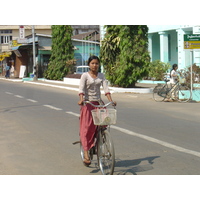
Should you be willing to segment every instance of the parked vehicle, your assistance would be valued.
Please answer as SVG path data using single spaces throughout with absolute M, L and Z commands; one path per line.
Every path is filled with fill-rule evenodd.
M 83 74 L 84 72 L 88 72 L 89 70 L 89 66 L 77 66 L 76 69 L 75 74 Z

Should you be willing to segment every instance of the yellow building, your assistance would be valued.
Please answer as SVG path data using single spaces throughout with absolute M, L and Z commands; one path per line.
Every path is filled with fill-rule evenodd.
M 5 52 L 11 50 L 11 41 L 14 40 L 18 40 L 19 37 L 20 39 L 21 34 L 20 30 L 20 26 L 18 25 L 0 25 L 0 53 L 3 52 Z M 52 31 L 51 30 L 51 25 L 36 25 L 34 26 L 35 30 L 35 33 L 40 34 L 42 34 L 51 35 Z M 24 29 L 24 37 L 25 37 L 32 34 L 32 25 L 23 25 Z

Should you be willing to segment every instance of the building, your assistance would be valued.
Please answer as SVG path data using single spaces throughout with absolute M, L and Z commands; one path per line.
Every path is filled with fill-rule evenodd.
M 34 71 L 33 67 L 33 40 L 32 35 L 30 35 L 26 37 L 25 38 L 26 43 L 19 45 L 12 45 L 11 49 L 13 53 L 11 56 L 14 61 L 15 73 L 15 77 L 19 77 L 20 72 L 20 68 L 21 66 L 25 66 L 26 67 L 25 76 L 30 76 L 33 72 Z M 34 37 L 35 43 L 35 52 L 37 72 L 37 77 L 43 77 L 44 72 L 47 68 L 51 53 L 51 46 L 52 42 L 51 35 L 37 34 L 36 33 Z
M 77 35 L 90 32 L 97 31 L 99 32 L 99 25 L 71 25 L 71 26 L 73 29 L 73 35 Z
M 12 65 L 16 68 L 15 71 L 15 76 L 18 77 L 19 75 L 19 66 L 17 65 L 24 64 L 28 65 L 27 64 L 30 58 L 26 51 L 27 49 L 23 47 L 19 47 L 21 48 L 21 56 L 23 55 L 23 62 L 21 58 L 22 57 L 18 57 L 20 54 L 14 54 L 16 53 L 12 49 L 12 47 L 15 47 L 20 46 L 28 41 L 24 38 L 32 33 L 32 25 L 26 25 L 22 26 L 18 25 L 0 25 L 0 75 L 5 75 L 5 66 L 7 65 L 11 66 Z M 51 25 L 35 25 L 34 28 L 36 33 L 40 34 L 44 34 L 51 35 Z M 29 43 L 29 48 L 31 51 L 31 46 Z M 16 60 L 15 59 L 15 58 L 20 58 Z
M 163 26 L 159 25 L 155 25 L 153 26 L 149 25 L 148 39 L 149 41 L 149 49 L 151 60 L 152 61 L 157 60 L 161 60 L 162 62 L 169 63 L 172 65 L 175 63 L 178 64 L 180 70 L 190 66 L 191 66 L 192 63 L 196 63 L 199 67 L 200 65 L 200 49 L 185 49 L 184 42 L 184 35 L 189 34 L 200 34 L 200 26 L 198 25 L 164 25 Z
M 100 35 L 98 31 L 91 31 L 89 32 L 80 34 L 72 36 L 72 44 L 74 45 L 75 49 L 74 55 L 76 60 L 76 66 L 85 65 L 87 65 L 87 61 L 90 56 L 90 55 L 94 55 L 99 56 L 100 48 Z
M 22 26 L 18 25 L 0 25 L 0 39 L 1 37 L 0 44 L 0 53 L 2 52 L 9 51 L 12 40 L 18 40 L 19 38 L 23 38 L 31 34 L 32 34 L 32 25 L 26 25 Z M 51 25 L 35 25 L 34 27 L 36 33 L 41 34 L 51 35 Z M 20 27 L 22 27 L 24 28 L 24 32 L 23 33 L 20 29 Z
M 20 66 L 26 66 L 25 76 L 29 76 L 33 71 L 33 50 L 32 25 L 21 26 L 13 25 L 0 26 L 0 34 L 1 38 L 0 47 L 0 59 L 1 63 L 0 70 L 0 75 L 5 75 L 5 66 L 7 65 L 11 66 L 12 64 L 15 68 L 15 77 L 19 77 L 20 71 Z M 99 42 L 99 25 L 72 25 L 73 31 L 72 43 L 74 46 L 75 54 L 75 58 L 77 61 L 76 65 L 86 65 L 87 58 L 92 54 L 99 55 L 99 49 L 100 51 Z M 43 73 L 47 68 L 49 60 L 51 53 L 51 43 L 52 45 L 51 36 L 51 25 L 34 25 L 35 39 L 36 55 L 37 73 L 38 77 L 43 77 Z

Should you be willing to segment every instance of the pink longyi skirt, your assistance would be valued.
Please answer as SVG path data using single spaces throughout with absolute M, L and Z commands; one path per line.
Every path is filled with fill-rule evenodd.
M 91 111 L 91 110 L 95 109 L 94 107 L 89 104 L 85 104 L 87 105 L 81 106 L 80 115 L 80 138 L 82 145 L 83 148 L 86 152 L 94 146 L 94 140 L 96 128 L 98 126 L 94 125 L 92 116 Z M 93 104 L 98 105 L 99 105 L 99 102 L 92 102 Z

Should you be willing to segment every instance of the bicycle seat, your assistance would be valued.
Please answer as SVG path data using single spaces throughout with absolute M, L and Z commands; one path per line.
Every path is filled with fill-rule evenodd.
M 165 82 L 169 82 L 171 80 L 168 79 L 164 79 Z

